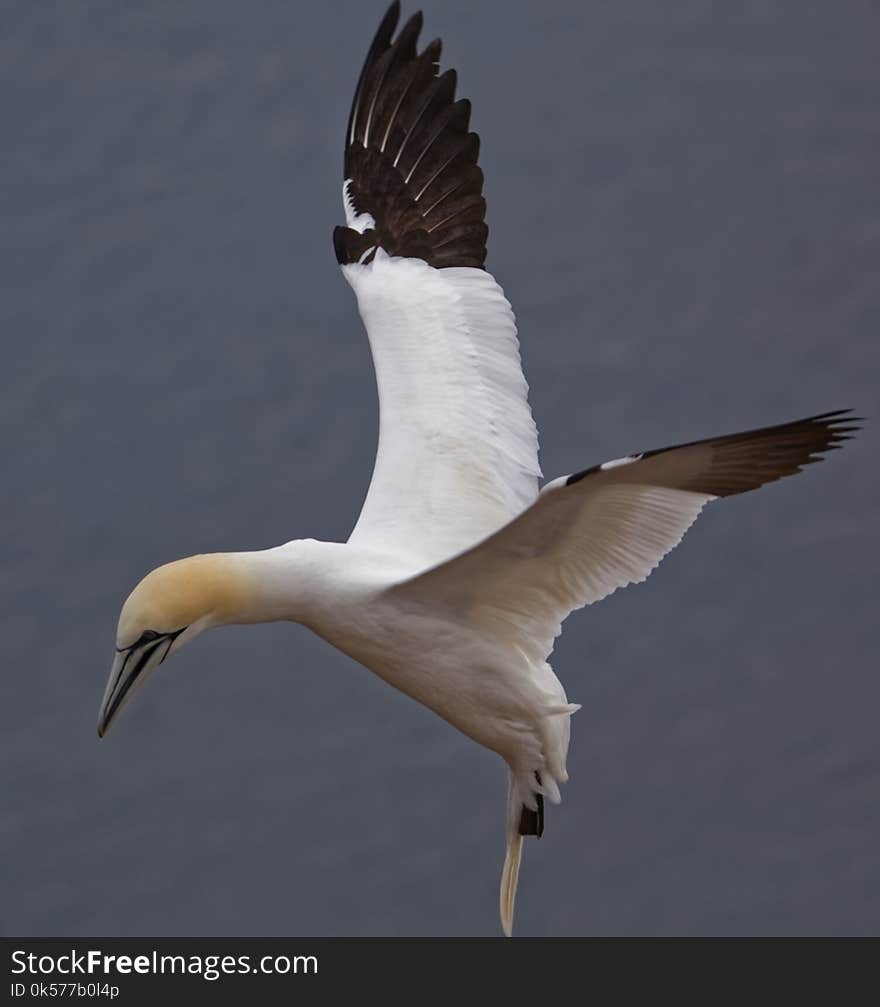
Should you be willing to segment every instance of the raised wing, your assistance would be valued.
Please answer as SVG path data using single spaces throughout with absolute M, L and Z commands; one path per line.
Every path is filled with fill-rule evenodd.
M 547 659 L 564 618 L 573 610 L 602 599 L 620 587 L 643 581 L 679 542 L 706 503 L 717 498 L 744 492 L 791 474 L 820 459 L 823 452 L 837 448 L 857 427 L 847 411 L 837 411 L 790 423 L 629 456 L 548 483 L 536 502 L 514 521 L 469 551 L 391 590 L 412 602 L 446 606 L 450 613 L 481 626 L 520 648 L 536 663 Z
M 477 164 L 480 138 L 469 130 L 470 101 L 455 100 L 456 72 L 452 69 L 438 75 L 442 41 L 434 40 L 419 54 L 416 47 L 422 24 L 421 12 L 410 18 L 393 42 L 392 37 L 401 10 L 397 1 L 388 10 L 370 48 L 354 96 L 346 135 L 344 201 L 348 226 L 335 228 L 334 241 L 340 263 L 368 261 L 377 246 L 390 255 L 419 258 L 436 267 L 461 266 L 484 268 L 488 229 L 484 221 L 483 174 Z
M 416 566 L 431 566 L 482 539 L 529 505 L 537 496 L 537 435 L 527 400 L 513 313 L 500 287 L 483 267 L 487 232 L 477 136 L 469 130 L 470 102 L 455 99 L 455 72 L 438 73 L 439 39 L 417 53 L 421 14 L 412 17 L 393 40 L 400 4 L 391 5 L 372 44 L 355 93 L 346 137 L 344 199 L 347 225 L 334 231 L 334 245 L 342 270 L 354 290 L 372 349 L 380 402 L 380 433 L 376 462 L 367 498 L 350 540 L 407 555 Z

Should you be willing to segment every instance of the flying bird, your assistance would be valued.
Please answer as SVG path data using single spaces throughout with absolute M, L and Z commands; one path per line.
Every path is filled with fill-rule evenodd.
M 380 406 L 380 430 L 374 471 L 358 520 L 346 543 L 300 539 L 263 551 L 196 555 L 158 567 L 137 584 L 120 611 L 114 661 L 98 715 L 100 737 L 156 667 L 207 629 L 225 625 L 283 620 L 299 622 L 507 762 L 506 853 L 500 888 L 501 925 L 511 935 L 523 837 L 543 835 L 546 799 L 558 804 L 566 773 L 570 717 L 577 710 L 547 660 L 568 614 L 648 576 L 710 502 L 792 475 L 838 446 L 858 428 L 849 410 L 827 412 L 791 422 L 623 456 L 550 481 L 539 489 L 538 441 L 521 366 L 514 314 L 501 288 L 485 267 L 487 231 L 478 135 L 470 130 L 470 102 L 456 98 L 456 71 L 439 72 L 440 39 L 418 51 L 422 17 L 418 12 L 394 35 L 401 9 L 395 1 L 380 24 L 357 83 L 345 137 L 342 199 L 346 223 L 335 228 L 332 241 L 343 275 L 353 289 L 372 351 Z

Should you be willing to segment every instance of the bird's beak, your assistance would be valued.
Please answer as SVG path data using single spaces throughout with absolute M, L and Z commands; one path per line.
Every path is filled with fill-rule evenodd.
M 128 648 L 117 652 L 104 694 L 99 713 L 97 732 L 99 737 L 103 737 L 113 720 L 147 678 L 149 674 L 167 655 L 176 633 L 161 636 L 142 645 Z

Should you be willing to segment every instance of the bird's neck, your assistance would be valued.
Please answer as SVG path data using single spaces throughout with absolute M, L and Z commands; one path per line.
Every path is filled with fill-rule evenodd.
M 317 609 L 325 604 L 328 581 L 339 564 L 339 552 L 345 548 L 342 544 L 303 540 L 297 540 L 275 548 L 259 551 L 214 554 L 203 558 L 215 566 L 217 577 L 223 580 L 227 587 L 225 602 L 213 624 L 238 624 L 277 621 L 294 621 L 311 626 Z

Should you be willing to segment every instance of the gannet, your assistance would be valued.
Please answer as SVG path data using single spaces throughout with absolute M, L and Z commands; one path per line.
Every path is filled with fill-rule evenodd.
M 380 406 L 380 433 L 372 480 L 355 527 L 345 543 L 298 539 L 264 551 L 196 555 L 158 567 L 136 585 L 119 614 L 114 661 L 99 712 L 99 737 L 160 663 L 208 629 L 224 625 L 285 620 L 299 622 L 507 762 L 506 847 L 500 889 L 501 928 L 510 937 L 523 838 L 544 833 L 545 798 L 558 804 L 566 773 L 570 717 L 577 710 L 547 660 L 567 615 L 627 585 L 642 582 L 680 540 L 707 503 L 794 474 L 846 440 L 858 427 L 849 409 L 827 412 L 791 422 L 623 456 L 547 482 L 539 491 L 538 441 L 521 366 L 514 315 L 504 293 L 485 266 L 487 233 L 477 134 L 469 130 L 470 102 L 455 99 L 456 71 L 439 72 L 440 39 L 417 51 L 423 16 L 415 13 L 394 37 L 401 9 L 394 1 L 380 24 L 356 86 L 345 138 L 343 197 L 345 224 L 334 229 L 333 244 L 343 275 L 353 289 L 372 351 Z

